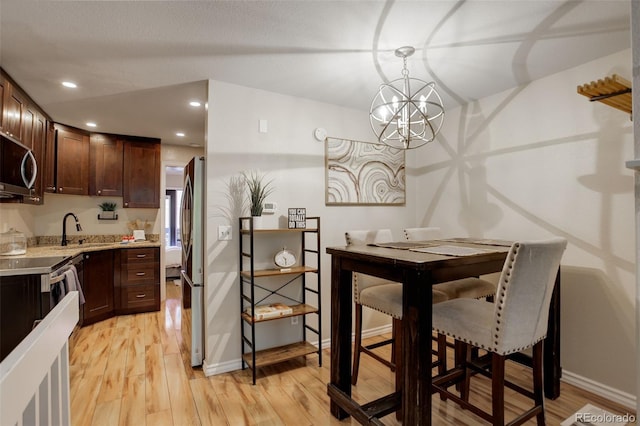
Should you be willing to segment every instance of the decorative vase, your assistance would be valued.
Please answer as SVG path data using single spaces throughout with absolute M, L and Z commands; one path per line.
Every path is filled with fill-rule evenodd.
M 261 216 L 252 216 L 253 224 L 253 229 L 259 229 L 263 228 L 263 217 Z

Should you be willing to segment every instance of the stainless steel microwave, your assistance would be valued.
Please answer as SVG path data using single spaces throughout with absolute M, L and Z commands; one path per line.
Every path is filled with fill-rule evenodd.
M 11 198 L 21 196 L 29 196 L 33 189 L 36 179 L 38 171 L 36 160 L 32 150 L 25 146 L 5 136 L 0 136 L 0 198 Z

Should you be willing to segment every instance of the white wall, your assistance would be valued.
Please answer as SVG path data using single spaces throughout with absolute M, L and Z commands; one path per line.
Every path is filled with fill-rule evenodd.
M 561 358 L 565 379 L 595 386 L 612 398 L 631 406 L 636 392 L 635 258 L 633 173 L 625 168 L 624 162 L 633 156 L 632 122 L 627 114 L 576 94 L 576 86 L 616 73 L 628 79 L 631 75 L 631 49 L 621 52 L 447 112 L 446 123 L 437 143 L 419 151 L 419 165 L 411 173 L 418 176 L 416 218 L 417 224 L 440 226 L 447 234 L 510 239 L 535 239 L 558 235 L 568 239 L 569 245 L 562 262 Z
M 220 209 L 229 208 L 225 185 L 231 177 L 244 170 L 259 169 L 274 179 L 275 190 L 268 200 L 278 202 L 279 213 L 265 219 L 268 225 L 277 226 L 279 214 L 285 214 L 288 207 L 306 207 L 308 216 L 321 216 L 322 242 L 323 339 L 328 339 L 330 334 L 330 260 L 324 249 L 328 246 L 344 245 L 344 232 L 349 229 L 361 229 L 367 227 L 390 227 L 399 238 L 403 227 L 412 221 L 415 207 L 410 203 L 400 207 L 325 207 L 324 144 L 312 138 L 315 127 L 324 127 L 330 136 L 367 141 L 373 141 L 366 113 L 317 102 L 214 81 L 209 81 L 209 96 L 207 158 L 206 281 L 205 314 L 207 372 L 215 373 L 238 368 L 240 357 L 240 303 L 239 299 L 237 217 L 230 217 Z M 231 242 L 217 241 L 217 225 L 233 225 L 234 238 Z M 387 324 L 388 317 L 370 315 L 365 318 L 365 329 Z M 258 124 L 261 119 L 268 120 L 268 133 L 258 133 Z M 413 186 L 412 178 L 407 178 L 407 187 Z

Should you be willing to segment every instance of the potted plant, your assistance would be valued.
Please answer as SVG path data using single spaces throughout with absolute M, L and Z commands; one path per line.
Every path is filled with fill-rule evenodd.
M 244 178 L 249 198 L 251 216 L 254 218 L 254 227 L 259 227 L 260 220 L 255 219 L 261 217 L 264 205 L 264 202 L 268 196 L 272 193 L 274 189 L 272 186 L 272 180 L 264 181 L 265 176 L 256 171 L 250 171 L 248 172 L 243 172 L 242 174 Z
M 117 219 L 117 214 L 116 216 L 115 212 L 117 205 L 117 203 L 109 201 L 106 201 L 98 205 L 101 208 L 102 212 L 99 216 L 100 219 Z

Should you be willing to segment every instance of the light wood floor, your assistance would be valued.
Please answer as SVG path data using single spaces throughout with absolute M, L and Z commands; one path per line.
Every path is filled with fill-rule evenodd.
M 317 356 L 309 356 L 306 361 L 302 359 L 259 370 L 257 386 L 252 386 L 250 369 L 209 377 L 204 376 L 201 369 L 191 369 L 182 343 L 179 287 L 167 282 L 167 299 L 160 312 L 126 316 L 110 319 L 78 330 L 71 339 L 70 353 L 72 425 L 76 426 L 89 425 L 179 426 L 194 425 L 322 425 L 357 424 L 351 419 L 339 421 L 330 415 L 326 386 L 329 379 L 329 351 L 324 351 L 322 368 L 317 366 Z M 547 424 L 556 425 L 589 402 L 619 415 L 630 411 L 594 395 L 563 383 L 561 389 L 561 397 L 554 401 L 546 400 Z M 364 354 L 362 358 L 358 385 L 352 388 L 354 397 L 361 402 L 372 400 L 391 392 L 393 388 L 393 373 Z M 450 402 L 442 402 L 434 395 L 433 421 L 434 425 L 477 425 L 486 424 L 466 411 L 462 411 Z M 474 379 L 472 400 L 490 408 L 490 386 L 484 378 Z M 528 403 L 527 399 L 506 391 L 507 418 Z M 530 374 L 526 368 L 511 365 L 507 371 L 511 380 L 530 384 Z M 397 425 L 394 414 L 384 418 L 386 424 Z

